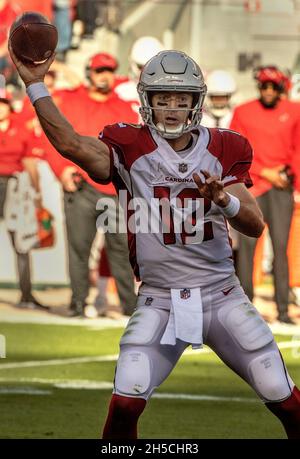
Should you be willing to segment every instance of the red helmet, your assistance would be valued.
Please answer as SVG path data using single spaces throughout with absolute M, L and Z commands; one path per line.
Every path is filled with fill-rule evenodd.
M 104 53 L 98 53 L 91 57 L 88 62 L 87 69 L 106 69 L 110 70 L 114 72 L 118 67 L 118 61 L 111 55 L 107 53 L 103 52 Z
M 258 68 L 254 70 L 254 77 L 259 83 L 260 84 L 267 82 L 271 82 L 277 85 L 280 89 L 281 90 L 283 90 L 286 83 L 286 75 L 275 66 L 266 66 L 262 67 L 258 67 Z

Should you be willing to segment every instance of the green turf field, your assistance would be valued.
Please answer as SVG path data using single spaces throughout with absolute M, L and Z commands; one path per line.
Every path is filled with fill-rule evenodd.
M 119 337 L 123 330 L 118 328 L 92 329 L 87 326 L 74 326 L 31 324 L 6 324 L 0 325 L 0 333 L 6 337 L 7 359 L 0 359 L 0 438 L 99 438 L 110 397 Z M 156 393 L 160 396 L 152 398 L 140 422 L 140 438 L 196 438 L 285 438 L 281 425 L 259 401 L 250 388 L 221 363 L 212 352 L 184 355 L 172 374 Z M 300 385 L 300 358 L 295 349 L 282 349 L 292 377 Z M 278 343 L 297 338 L 290 336 L 277 336 Z

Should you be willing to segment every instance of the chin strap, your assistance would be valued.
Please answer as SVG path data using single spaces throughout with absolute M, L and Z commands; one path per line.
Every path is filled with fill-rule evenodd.
M 180 125 L 173 129 L 171 128 L 166 128 L 164 124 L 160 122 L 156 124 L 156 127 L 160 134 L 165 138 L 169 138 L 171 139 L 180 137 L 183 134 L 185 125 L 182 122 Z

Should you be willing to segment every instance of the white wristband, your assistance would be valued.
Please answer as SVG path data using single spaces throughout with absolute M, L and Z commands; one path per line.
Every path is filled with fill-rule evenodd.
M 50 95 L 48 90 L 46 86 L 43 82 L 37 82 L 39 83 L 34 83 L 28 86 L 26 89 L 27 94 L 33 106 L 38 99 L 45 97 L 49 97 Z
M 221 213 L 228 219 L 233 218 L 238 214 L 240 207 L 240 200 L 236 197 L 232 195 L 229 193 L 227 193 L 230 198 L 230 200 L 226 207 L 217 206 Z

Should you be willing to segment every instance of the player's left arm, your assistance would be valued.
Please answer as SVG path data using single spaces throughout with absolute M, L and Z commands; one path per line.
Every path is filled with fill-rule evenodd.
M 198 174 L 193 174 L 194 180 L 200 192 L 201 196 L 214 202 L 221 210 L 227 208 L 234 199 L 237 202 L 232 196 L 239 200 L 239 210 L 233 218 L 226 217 L 232 227 L 243 234 L 252 237 L 258 237 L 262 234 L 264 227 L 264 222 L 262 213 L 254 197 L 249 192 L 243 182 L 229 185 L 226 188 L 219 176 L 212 176 L 206 171 L 201 171 L 205 178 L 204 183 L 201 179 Z
M 236 197 L 240 200 L 240 208 L 238 214 L 233 218 L 228 218 L 230 225 L 235 229 L 241 233 L 251 237 L 259 237 L 262 233 L 265 226 L 262 213 L 255 199 L 251 194 L 243 183 L 236 183 L 229 186 L 225 188 L 225 193 L 228 193 Z

